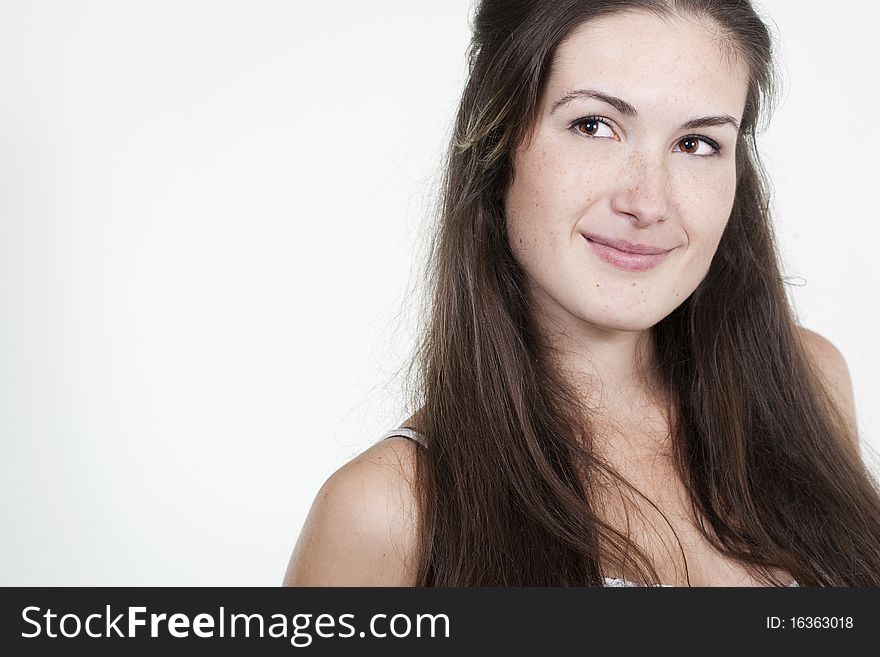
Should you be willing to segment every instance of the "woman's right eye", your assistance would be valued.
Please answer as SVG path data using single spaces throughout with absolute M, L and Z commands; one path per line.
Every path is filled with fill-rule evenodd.
M 611 138 L 616 139 L 617 137 L 611 127 L 609 122 L 601 117 L 592 116 L 579 119 L 572 124 L 571 128 L 579 134 L 586 137 L 595 138 Z

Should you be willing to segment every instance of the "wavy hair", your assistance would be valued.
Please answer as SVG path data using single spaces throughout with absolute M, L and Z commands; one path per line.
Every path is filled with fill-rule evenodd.
M 689 16 L 713 21 L 750 68 L 750 82 L 736 150 L 737 184 L 731 215 L 708 273 L 691 296 L 650 330 L 668 400 L 673 460 L 705 537 L 718 552 L 742 564 L 764 582 L 774 584 L 773 568 L 783 568 L 802 585 L 880 586 L 880 496 L 854 445 L 856 440 L 806 353 L 784 286 L 770 222 L 768 190 L 755 145 L 755 134 L 773 91 L 772 38 L 748 0 L 481 0 L 475 11 L 467 79 L 445 163 L 439 221 L 428 264 L 427 321 L 411 367 L 411 400 L 429 447 L 417 456 L 415 476 L 419 514 L 418 585 L 435 586 L 600 586 L 606 567 L 645 584 L 661 583 L 652 561 L 632 537 L 602 519 L 600 494 L 610 486 L 624 497 L 641 493 L 592 449 L 591 413 L 559 368 L 533 317 L 524 273 L 509 248 L 503 202 L 514 175 L 514 153 L 535 123 L 539 102 L 558 45 L 583 22 L 622 11 L 648 11 L 663 16 Z

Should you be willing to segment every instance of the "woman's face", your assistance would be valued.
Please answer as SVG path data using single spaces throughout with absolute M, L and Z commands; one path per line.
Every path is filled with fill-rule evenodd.
M 713 25 L 692 19 L 662 18 L 646 13 L 624 13 L 587 23 L 570 35 L 558 48 L 532 135 L 515 154 L 515 175 L 505 200 L 508 234 L 513 253 L 528 275 L 532 293 L 540 311 L 569 323 L 573 318 L 599 328 L 635 331 L 647 329 L 669 314 L 691 294 L 706 274 L 731 212 L 735 189 L 735 144 L 747 94 L 748 71 Z

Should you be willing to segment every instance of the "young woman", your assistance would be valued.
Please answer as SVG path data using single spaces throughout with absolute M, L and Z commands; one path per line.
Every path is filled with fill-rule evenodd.
M 330 477 L 317 496 L 287 570 L 287 585 L 571 586 L 628 584 L 696 586 L 880 585 L 880 495 L 860 457 L 849 374 L 841 355 L 828 341 L 796 324 L 782 282 L 754 137 L 763 104 L 772 88 L 771 43 L 766 27 L 745 0 L 483 0 L 476 10 L 470 69 L 447 162 L 444 204 L 432 261 L 433 283 L 428 327 L 419 352 L 414 416 Z

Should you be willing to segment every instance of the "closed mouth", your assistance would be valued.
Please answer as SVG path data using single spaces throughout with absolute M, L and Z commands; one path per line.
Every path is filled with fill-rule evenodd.
M 589 241 L 609 247 L 625 253 L 636 255 L 661 255 L 667 253 L 673 249 L 670 248 L 663 248 L 651 245 L 630 242 L 626 240 L 609 238 L 587 234 L 582 235 Z

